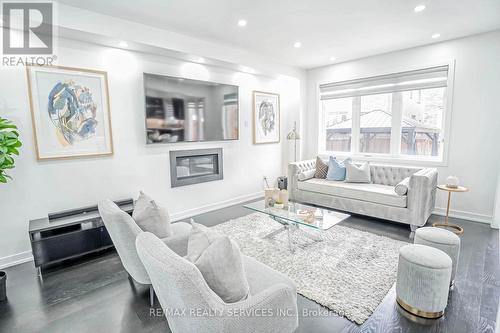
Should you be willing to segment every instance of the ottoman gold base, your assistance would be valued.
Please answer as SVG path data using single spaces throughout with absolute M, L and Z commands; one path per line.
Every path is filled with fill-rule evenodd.
M 442 228 L 451 231 L 456 234 L 458 235 L 462 235 L 464 233 L 464 229 L 460 226 L 454 224 L 444 223 L 433 223 L 432 226 L 435 227 Z
M 422 311 L 418 309 L 407 304 L 398 297 L 397 296 L 396 300 L 399 306 L 400 306 L 405 310 L 410 313 L 417 316 L 429 319 L 435 319 L 439 318 L 444 315 L 444 311 L 436 312 L 430 312 Z

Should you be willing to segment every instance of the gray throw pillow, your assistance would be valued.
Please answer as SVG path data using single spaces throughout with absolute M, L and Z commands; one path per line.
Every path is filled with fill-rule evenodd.
M 410 177 L 407 177 L 405 178 L 395 186 L 395 191 L 397 195 L 403 196 L 407 194 L 409 185 Z
M 328 171 L 328 164 L 323 161 L 319 156 L 317 156 L 316 163 L 315 172 L 314 177 L 317 178 L 322 179 L 326 179 Z
M 169 214 L 166 209 L 156 204 L 155 201 L 141 191 L 138 199 L 136 200 L 132 216 L 138 226 L 144 231 L 151 232 L 159 238 L 163 238 L 170 237 L 172 234 Z
M 241 253 L 237 244 L 226 236 L 215 232 L 206 227 L 191 221 L 192 229 L 188 243 L 188 252 L 187 259 L 194 263 L 202 274 L 208 286 L 226 303 L 234 303 L 246 299 L 249 294 L 249 285 L 245 273 Z
M 370 164 L 366 162 L 359 166 L 356 166 L 351 160 L 347 160 L 344 162 L 346 169 L 346 175 L 345 182 L 358 183 L 371 183 Z

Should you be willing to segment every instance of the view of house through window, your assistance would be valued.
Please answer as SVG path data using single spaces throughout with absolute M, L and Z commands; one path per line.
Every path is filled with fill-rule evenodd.
M 349 97 L 345 98 L 326 100 L 322 103 L 322 106 L 325 117 L 326 135 L 326 148 L 330 151 L 336 151 L 349 152 L 351 148 L 352 116 L 353 98 Z
M 354 154 L 394 157 L 412 156 L 416 158 L 439 160 L 443 154 L 444 123 L 448 66 L 439 67 L 364 79 L 320 85 L 320 110 L 322 114 L 322 130 L 325 131 L 320 143 L 320 150 L 327 152 L 348 152 Z
M 401 153 L 405 155 L 414 155 L 439 156 L 442 148 L 442 126 L 444 106 L 444 100 L 445 88 L 434 88 L 428 89 L 406 91 L 402 93 L 402 107 L 403 113 L 401 139 Z
M 361 101 L 360 128 L 360 140 L 359 151 L 369 153 L 390 153 L 390 145 L 392 121 L 392 94 L 387 93 L 385 94 L 381 94 L 362 96 Z

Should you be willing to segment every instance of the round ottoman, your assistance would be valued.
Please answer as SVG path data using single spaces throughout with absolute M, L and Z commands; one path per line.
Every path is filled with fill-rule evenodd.
M 447 303 L 452 266 L 452 260 L 447 254 L 436 248 L 418 244 L 411 244 L 400 247 L 396 289 L 397 303 L 405 310 L 415 315 L 426 318 L 438 318 L 442 316 L 446 307 Z
M 450 285 L 453 286 L 458 264 L 460 248 L 460 238 L 454 233 L 448 230 L 442 228 L 430 227 L 424 227 L 416 230 L 414 241 L 415 244 L 420 244 L 429 246 L 434 247 L 441 250 L 450 256 L 452 260 L 452 271 Z

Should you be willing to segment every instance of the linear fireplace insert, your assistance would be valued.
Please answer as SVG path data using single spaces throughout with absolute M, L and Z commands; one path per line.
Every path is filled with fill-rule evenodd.
M 178 150 L 170 151 L 170 162 L 171 184 L 172 187 L 177 187 L 218 180 L 223 179 L 223 161 L 222 148 L 217 148 L 213 149 Z

